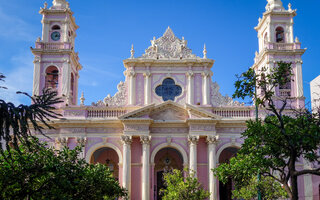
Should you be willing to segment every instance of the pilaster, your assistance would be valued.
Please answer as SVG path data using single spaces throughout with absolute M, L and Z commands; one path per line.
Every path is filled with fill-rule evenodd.
M 131 150 L 132 136 L 125 135 L 121 135 L 121 140 L 123 144 L 123 168 L 122 166 L 123 173 L 122 182 L 122 186 L 128 190 L 129 195 L 130 197 L 131 189 L 131 184 L 130 186 L 131 178 Z
M 34 66 L 33 83 L 33 96 L 38 95 L 40 95 L 40 83 L 41 69 L 40 71 L 41 65 L 41 61 L 40 57 L 36 56 L 38 57 L 35 57 L 34 62 Z
M 150 196 L 150 176 L 149 178 L 150 172 L 150 160 L 149 162 L 150 154 L 150 148 L 151 136 L 140 136 L 140 140 L 142 144 L 142 200 L 148 200 Z
M 145 102 L 145 105 L 149 105 L 151 102 L 151 73 L 148 71 L 142 75 L 144 75 L 144 90 L 145 98 L 144 96 L 145 100 L 144 98 Z
M 193 104 L 194 92 L 194 75 L 193 71 L 190 70 L 190 71 L 186 73 L 187 79 L 188 77 L 187 96 L 187 103 L 189 104 Z
M 189 146 L 190 150 L 189 148 L 189 154 L 190 160 L 189 167 L 190 171 L 195 173 L 194 175 L 196 178 L 197 174 L 197 144 L 199 140 L 199 136 L 188 136 Z
M 217 180 L 212 170 L 216 168 L 217 159 L 216 156 L 216 148 L 219 141 L 219 136 L 207 136 L 207 139 L 206 139 L 208 146 L 208 166 L 209 172 L 208 170 L 209 180 L 209 191 L 211 195 L 210 196 L 210 200 L 218 200 L 217 191 Z
M 135 100 L 136 98 L 135 91 L 136 73 L 132 70 L 130 70 L 127 74 L 129 81 L 129 105 L 133 105 L 135 104 Z

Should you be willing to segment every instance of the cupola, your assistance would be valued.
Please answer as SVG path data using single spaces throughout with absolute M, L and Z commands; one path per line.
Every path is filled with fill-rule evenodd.
M 268 2 L 267 7 L 266 5 L 266 9 L 267 11 L 272 10 L 270 11 L 274 10 L 278 11 L 285 10 L 283 6 L 283 4 L 281 0 L 267 0 Z
M 51 8 L 56 9 L 64 9 L 68 7 L 69 5 L 67 1 L 65 0 L 53 0 L 52 5 L 53 3 L 53 7 Z

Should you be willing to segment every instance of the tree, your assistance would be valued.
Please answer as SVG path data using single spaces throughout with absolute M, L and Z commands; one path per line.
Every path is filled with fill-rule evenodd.
M 194 172 L 189 173 L 187 169 L 186 171 L 185 169 L 186 177 L 184 177 L 182 171 L 175 169 L 171 172 L 170 172 L 164 174 L 164 179 L 166 188 L 161 190 L 163 194 L 162 200 L 167 200 L 203 200 L 209 197 L 210 193 L 204 189 L 198 181 L 198 179 L 194 177 Z
M 65 147 L 61 150 L 56 150 L 49 148 L 35 140 L 30 140 L 30 146 L 22 145 L 19 146 L 19 151 L 13 148 L 8 151 L 4 151 L 4 154 L 0 158 L 0 199 L 7 199 L 78 199 L 82 200 L 91 199 L 95 200 L 104 199 L 113 199 L 127 196 L 126 192 L 112 176 L 112 174 L 105 165 L 99 164 L 95 165 L 89 164 L 83 159 L 78 158 L 81 151 L 81 147 L 76 147 L 73 151 Z M 9 156 L 10 152 L 12 160 L 3 156 Z
M 247 121 L 247 130 L 241 135 L 245 140 L 236 158 L 231 159 L 230 165 L 224 164 L 219 166 L 215 171 L 216 175 L 221 179 L 228 177 L 232 177 L 238 189 L 248 186 L 253 174 L 257 175 L 259 170 L 262 177 L 269 177 L 282 184 L 289 197 L 293 200 L 298 200 L 298 189 L 297 178 L 302 175 L 309 174 L 320 175 L 320 168 L 316 167 L 312 169 L 301 169 L 297 168 L 297 163 L 305 161 L 310 163 L 313 166 L 318 166 L 319 155 L 317 153 L 320 143 L 320 113 L 314 114 L 305 109 L 295 110 L 290 106 L 290 97 L 280 97 L 275 95 L 276 88 L 291 82 L 292 72 L 291 63 L 279 62 L 277 66 L 269 71 L 262 69 L 258 72 L 251 69 L 239 76 L 239 80 L 235 83 L 236 89 L 235 93 L 232 97 L 244 98 L 248 97 L 253 99 L 260 108 L 266 112 L 266 119 L 251 120 Z M 260 90 L 260 94 L 255 93 Z
M 42 134 L 42 129 L 47 128 L 52 129 L 50 120 L 60 118 L 59 114 L 55 113 L 55 109 L 54 104 L 62 102 L 55 91 L 44 89 L 41 96 L 31 96 L 26 93 L 18 92 L 16 93 L 27 95 L 32 101 L 32 105 L 20 105 L 16 107 L 14 104 L 0 100 L 0 141 L 5 143 L 5 149 L 0 146 L 0 199 L 92 199 L 96 200 L 103 199 L 113 200 L 118 197 L 122 197 L 126 198 L 126 192 L 112 176 L 106 166 L 100 164 L 96 165 L 89 164 L 83 159 L 78 159 L 81 147 L 72 150 L 65 148 L 59 151 L 48 148 L 38 140 L 34 133 L 38 133 Z M 0 82 L 6 77 L 0 73 Z M 0 86 L 0 88 L 5 89 L 5 87 Z

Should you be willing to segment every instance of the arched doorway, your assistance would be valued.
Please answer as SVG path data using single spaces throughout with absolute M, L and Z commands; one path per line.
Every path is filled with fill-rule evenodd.
M 90 159 L 90 163 L 95 164 L 100 163 L 105 165 L 109 168 L 113 175 L 118 181 L 119 179 L 119 158 L 117 152 L 111 148 L 107 147 L 103 147 L 101 148 L 96 150 L 92 155 Z
M 169 147 L 166 147 L 157 152 L 154 160 L 155 164 L 154 171 L 153 177 L 154 175 L 154 190 L 153 192 L 154 200 L 160 200 L 162 199 L 162 195 L 160 194 L 160 190 L 165 187 L 164 185 L 163 174 L 166 172 L 171 171 L 175 169 L 183 170 L 183 157 L 181 153 L 177 150 L 173 148 Z
M 232 191 L 234 188 L 234 184 L 233 184 L 231 179 L 229 179 L 229 181 L 225 184 L 219 181 L 219 194 L 220 200 L 232 200 Z M 228 163 L 231 158 L 236 156 L 237 153 L 239 149 L 235 147 L 228 147 L 222 151 L 219 157 L 219 163 Z

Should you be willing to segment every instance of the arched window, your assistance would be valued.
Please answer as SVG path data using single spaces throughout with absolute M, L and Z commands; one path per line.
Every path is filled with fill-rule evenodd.
M 56 89 L 58 88 L 59 80 L 59 73 L 58 69 L 54 66 L 51 66 L 46 69 L 45 87 L 45 88 L 49 88 Z
M 74 92 L 74 76 L 72 72 L 71 77 L 71 82 L 70 86 L 71 88 L 70 87 L 71 94 L 70 95 L 72 104 L 73 102 L 74 98 L 73 100 Z
M 52 30 L 60 30 L 61 29 L 59 25 L 54 25 L 53 27 L 52 25 Z
M 279 43 L 284 43 L 285 42 L 284 33 L 284 29 L 281 27 L 277 27 L 276 30 L 276 42 Z

